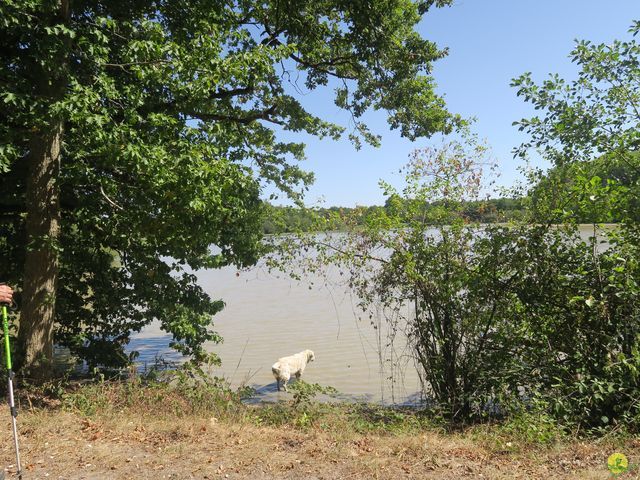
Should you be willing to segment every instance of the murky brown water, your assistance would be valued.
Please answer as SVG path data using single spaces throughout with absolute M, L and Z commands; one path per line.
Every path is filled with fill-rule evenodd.
M 280 357 L 311 348 L 315 353 L 317 359 L 306 368 L 303 378 L 307 381 L 331 386 L 347 396 L 382 402 L 412 402 L 418 400 L 419 382 L 403 338 L 397 338 L 393 346 L 387 346 L 387 332 L 383 323 L 376 329 L 371 324 L 369 318 L 359 319 L 360 313 L 346 287 L 334 281 L 331 286 L 315 286 L 310 289 L 308 284 L 295 281 L 283 275 L 277 277 L 257 267 L 247 272 L 239 272 L 234 268 L 198 272 L 199 284 L 214 298 L 222 298 L 226 303 L 226 308 L 214 318 L 215 329 L 224 339 L 224 343 L 206 347 L 221 357 L 223 365 L 213 373 L 227 379 L 235 386 L 246 384 L 258 389 L 258 398 L 265 400 L 285 398 L 290 394 L 277 393 L 270 366 Z M 141 352 L 139 362 L 153 363 L 154 357 L 159 354 L 169 358 L 178 358 L 167 346 L 170 337 L 160 330 L 158 325 L 152 325 L 133 338 L 130 348 Z M 591 227 L 585 226 L 580 230 L 584 239 L 593 233 Z
M 225 309 L 214 318 L 215 330 L 225 339 L 222 344 L 207 346 L 221 357 L 223 365 L 213 373 L 228 379 L 235 386 L 245 384 L 254 386 L 264 400 L 278 395 L 270 366 L 280 357 L 293 354 L 308 348 L 315 352 L 316 360 L 307 367 L 303 377 L 305 381 L 331 386 L 346 395 L 375 401 L 406 402 L 420 390 L 415 370 L 410 363 L 404 376 L 393 367 L 407 364 L 410 358 L 397 349 L 406 342 L 398 340 L 395 347 L 387 346 L 387 333 L 383 325 L 379 328 L 373 328 L 368 317 L 359 320 L 360 313 L 346 288 L 340 285 L 312 287 L 284 276 L 278 277 L 257 266 L 249 272 L 239 272 L 232 268 L 198 272 L 199 283 L 214 298 L 222 298 L 226 303 Z M 158 325 L 152 325 L 134 339 L 130 347 L 141 352 L 139 361 L 152 363 L 157 352 L 165 352 L 169 337 L 159 330 Z M 384 380 L 394 372 L 395 383 Z

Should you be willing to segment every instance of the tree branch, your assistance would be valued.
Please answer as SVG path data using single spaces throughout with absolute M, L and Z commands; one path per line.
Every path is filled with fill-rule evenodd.
M 210 97 L 213 99 L 225 99 L 230 98 L 236 96 L 249 94 L 254 91 L 254 86 L 246 86 L 248 87 L 237 88 L 226 90 L 228 89 L 218 89 L 216 92 L 212 93 Z
M 358 76 L 345 75 L 339 74 L 331 70 L 324 68 L 325 66 L 332 67 L 339 65 L 349 64 L 348 59 L 339 59 L 317 63 L 313 63 L 306 61 L 301 57 L 295 54 L 291 54 L 290 58 L 307 68 L 313 69 L 331 76 L 342 79 L 353 80 L 357 80 Z
M 100 186 L 100 192 L 110 205 L 115 208 L 122 211 L 125 209 L 119 205 L 114 201 L 108 197 L 103 188 L 101 184 Z
M 223 115 L 211 113 L 190 111 L 184 113 L 189 116 L 205 121 L 216 121 L 240 123 L 246 125 L 258 120 L 264 120 L 282 125 L 283 123 L 269 117 L 276 112 L 276 106 L 273 105 L 265 110 L 249 112 L 249 114 L 243 117 L 236 117 L 229 115 Z

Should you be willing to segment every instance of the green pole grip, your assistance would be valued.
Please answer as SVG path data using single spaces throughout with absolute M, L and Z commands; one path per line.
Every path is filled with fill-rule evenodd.
M 3 321 L 4 341 L 5 345 L 6 359 L 7 368 L 10 372 L 12 370 L 11 355 L 10 351 L 9 334 L 9 328 L 7 314 L 7 308 L 3 304 L 2 309 Z

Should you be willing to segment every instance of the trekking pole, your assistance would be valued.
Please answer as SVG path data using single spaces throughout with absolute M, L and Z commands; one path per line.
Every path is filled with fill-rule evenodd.
M 3 304 L 2 309 L 4 337 L 5 352 L 6 354 L 6 364 L 8 372 L 8 384 L 9 404 L 12 421 L 12 425 L 15 449 L 16 453 L 17 471 L 18 478 L 22 480 L 22 474 L 19 450 L 18 439 L 17 425 L 16 423 L 17 411 L 14 400 L 13 383 L 14 374 L 12 370 L 11 356 L 10 352 L 9 329 L 7 315 L 7 308 Z

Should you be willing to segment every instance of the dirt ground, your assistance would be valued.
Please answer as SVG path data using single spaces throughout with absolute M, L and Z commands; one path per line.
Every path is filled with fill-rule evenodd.
M 616 448 L 606 442 L 568 443 L 550 448 L 515 448 L 511 451 L 490 450 L 468 435 L 448 435 L 433 433 L 390 435 L 363 435 L 352 432 L 327 432 L 320 429 L 303 430 L 292 427 L 262 427 L 249 424 L 227 424 L 214 418 L 132 419 L 124 415 L 90 419 L 70 413 L 43 410 L 21 413 L 18 418 L 24 479 L 309 479 L 516 479 L 549 479 L 562 478 L 599 479 L 614 478 L 607 470 L 607 458 Z M 3 431 L 0 459 L 8 478 L 15 478 L 15 461 L 9 414 L 4 408 L 0 416 L 0 427 Z M 615 478 L 640 478 L 634 462 L 640 463 L 640 441 L 631 440 L 623 447 L 633 470 Z

